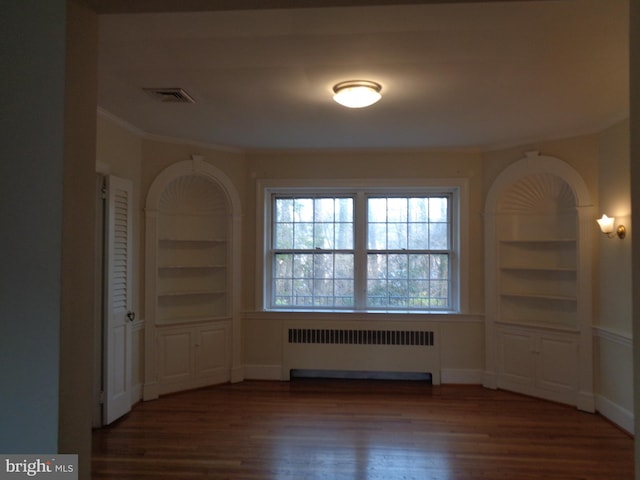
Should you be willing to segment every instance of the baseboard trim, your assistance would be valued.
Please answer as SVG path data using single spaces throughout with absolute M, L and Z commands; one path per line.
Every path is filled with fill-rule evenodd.
M 243 381 L 245 377 L 245 371 L 244 366 L 239 366 L 241 367 L 233 367 L 230 372 L 230 379 L 231 383 L 237 383 Z
M 577 396 L 576 405 L 578 409 L 586 412 L 592 413 L 596 412 L 595 397 L 593 393 L 580 391 Z
M 252 380 L 283 380 L 282 375 L 282 365 L 244 365 L 244 375 L 245 379 Z
M 143 385 L 143 400 L 146 401 L 154 400 L 159 398 L 159 387 L 158 383 L 154 381 L 154 382 L 147 383 Z
M 596 410 L 603 416 L 624 430 L 631 435 L 634 435 L 634 417 L 633 413 L 608 399 L 600 395 L 596 395 L 595 399 L 596 403 Z
M 441 384 L 473 384 L 478 385 L 483 384 L 483 371 L 478 369 L 451 369 L 443 368 L 441 371 Z
M 482 385 L 486 388 L 495 390 L 498 388 L 497 383 L 497 375 L 495 372 L 489 371 L 483 371 L 482 374 Z
M 143 385 L 144 384 L 140 383 L 139 384 L 133 385 L 131 389 L 131 403 L 132 405 L 142 400 L 143 398 Z
M 599 326 L 593 326 L 593 333 L 594 337 L 598 337 L 620 345 L 629 348 L 633 348 L 632 341 L 633 343 L 632 337 L 628 335 L 605 327 Z

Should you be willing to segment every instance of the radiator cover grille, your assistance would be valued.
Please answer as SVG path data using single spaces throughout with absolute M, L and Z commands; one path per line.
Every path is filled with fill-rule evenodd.
M 334 344 L 357 345 L 399 345 L 422 346 L 434 346 L 434 331 L 384 330 L 340 329 L 320 329 L 298 328 L 290 328 L 288 331 L 288 342 L 291 344 Z

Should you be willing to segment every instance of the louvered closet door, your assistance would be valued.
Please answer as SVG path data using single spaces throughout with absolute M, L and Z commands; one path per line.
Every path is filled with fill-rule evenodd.
M 131 273 L 132 251 L 131 229 L 132 225 L 132 186 L 130 181 L 109 175 L 106 179 L 107 194 L 106 207 L 106 272 L 104 354 L 105 354 L 103 424 L 109 424 L 129 411 L 131 406 L 131 358 L 132 350 L 130 321 L 133 321 L 131 294 Z

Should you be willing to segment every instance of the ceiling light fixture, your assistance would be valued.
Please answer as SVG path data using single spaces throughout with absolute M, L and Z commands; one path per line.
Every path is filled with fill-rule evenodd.
M 375 103 L 381 99 L 381 85 L 373 81 L 359 80 L 351 80 L 338 83 L 333 88 L 334 94 L 333 99 L 338 103 L 349 108 L 361 108 L 369 106 Z

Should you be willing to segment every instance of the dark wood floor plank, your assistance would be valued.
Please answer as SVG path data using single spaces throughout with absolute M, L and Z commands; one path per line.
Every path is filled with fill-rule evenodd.
M 489 390 L 473 386 L 433 386 L 416 382 L 309 380 L 300 379 L 290 382 L 243 382 L 176 394 L 136 406 L 132 412 L 113 426 L 95 431 L 93 435 L 93 479 L 99 479 L 196 478 L 231 479 L 318 480 L 359 479 L 378 480 L 411 479 L 517 480 L 538 479 L 624 480 L 633 478 L 633 439 L 599 416 L 577 411 L 573 408 L 506 392 Z

